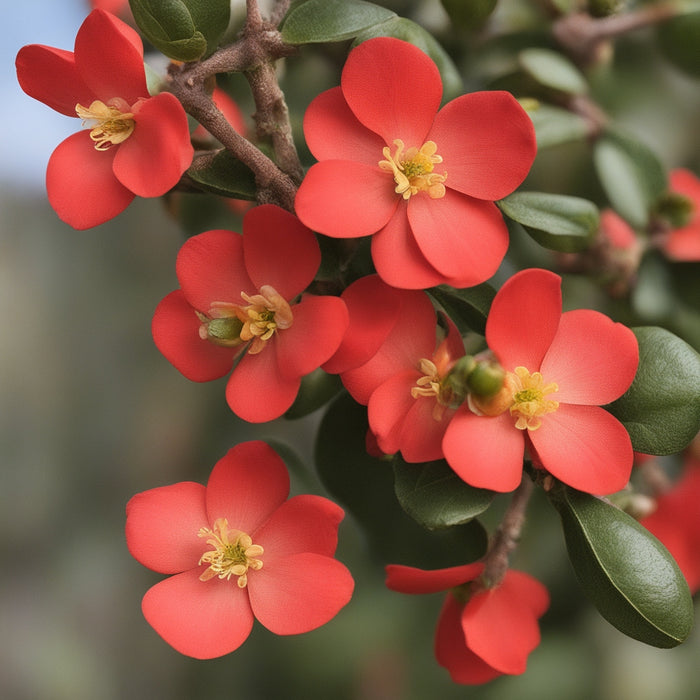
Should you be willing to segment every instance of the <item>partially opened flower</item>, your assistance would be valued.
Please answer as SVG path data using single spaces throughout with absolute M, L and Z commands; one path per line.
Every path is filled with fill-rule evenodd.
M 473 286 L 493 276 L 508 247 L 507 229 L 494 201 L 507 196 L 524 181 L 537 152 L 532 120 L 509 93 L 500 91 L 471 93 L 454 99 L 439 110 L 443 88 L 437 67 L 425 53 L 413 45 L 394 38 L 369 39 L 351 51 L 342 73 L 341 86 L 322 93 L 308 106 L 304 121 L 305 140 L 318 162 L 311 167 L 301 185 L 296 198 L 296 213 L 307 226 L 330 237 L 347 238 L 372 235 L 372 255 L 377 272 L 389 285 L 405 288 L 424 288 L 445 282 L 457 287 Z
M 102 10 L 93 10 L 86 19 L 77 33 L 74 52 L 38 45 L 25 46 L 18 53 L 16 61 L 18 81 L 26 93 L 64 115 L 81 118 L 85 129 L 67 138 L 55 149 L 48 163 L 46 180 L 49 202 L 60 218 L 76 229 L 86 229 L 105 222 L 122 212 L 135 197 L 158 197 L 174 187 L 191 162 L 193 154 L 186 115 L 179 101 L 172 94 L 164 93 L 151 97 L 147 89 L 141 40 L 136 31 L 114 16 Z
M 446 338 L 438 327 L 436 313 L 427 295 L 419 290 L 391 290 L 390 298 L 400 303 L 392 326 L 370 359 L 360 366 L 341 373 L 341 380 L 352 396 L 359 402 L 368 406 L 369 426 L 380 449 L 386 454 L 400 452 L 407 462 L 421 462 L 442 459 L 442 438 L 455 409 L 453 393 L 447 378 L 452 365 L 464 354 L 464 345 L 459 332 L 451 320 L 447 319 L 448 331 Z M 370 316 L 377 303 L 383 309 L 382 294 L 373 298 L 375 306 L 367 308 L 365 316 Z
M 176 269 L 181 288 L 168 295 L 157 307 L 152 324 L 153 337 L 159 350 L 189 380 L 201 382 L 218 379 L 233 370 L 227 384 L 226 399 L 234 413 L 250 422 L 264 422 L 279 417 L 290 407 L 297 395 L 302 377 L 316 369 L 333 355 L 339 346 L 348 323 L 348 315 L 344 302 L 338 297 L 306 295 L 299 297 L 312 281 L 320 263 L 320 250 L 313 233 L 288 212 L 274 205 L 263 205 L 249 210 L 244 217 L 242 235 L 226 230 L 209 231 L 187 239 L 178 254 Z
M 460 477 L 473 486 L 504 492 L 514 490 L 521 481 L 524 453 L 528 452 L 534 463 L 574 488 L 594 494 L 608 494 L 623 488 L 628 481 L 633 462 L 631 439 L 624 426 L 602 406 L 620 397 L 632 383 L 637 370 L 639 355 L 636 338 L 630 329 L 593 310 L 562 311 L 561 278 L 555 274 L 539 268 L 518 272 L 505 283 L 494 298 L 486 325 L 486 342 L 507 374 L 503 389 L 491 399 L 479 400 L 470 395 L 450 422 L 443 441 L 446 460 Z
M 327 498 L 303 494 L 289 499 L 289 474 L 279 455 L 264 442 L 254 441 L 236 445 L 215 466 L 206 486 L 192 482 L 183 482 L 139 493 L 127 503 L 126 539 L 130 552 L 140 563 L 159 573 L 172 575 L 147 590 L 142 605 L 144 616 L 162 638 L 182 654 L 202 659 L 218 657 L 237 649 L 249 635 L 255 618 L 276 635 L 302 634 L 329 622 L 349 601 L 355 584 L 347 568 L 333 557 L 337 544 L 337 530 L 344 512 Z
M 525 672 L 528 656 L 540 643 L 540 634 L 537 620 L 545 613 L 549 605 L 549 596 L 546 588 L 534 578 L 520 571 L 508 570 L 500 583 L 491 588 L 484 587 L 479 580 L 485 568 L 483 561 L 472 564 L 430 571 L 399 565 L 388 565 L 386 583 L 388 589 L 409 594 L 425 594 L 448 591 L 438 622 L 435 640 L 435 653 L 438 663 L 448 670 L 454 682 L 465 684 L 482 684 L 502 674 L 518 675 Z

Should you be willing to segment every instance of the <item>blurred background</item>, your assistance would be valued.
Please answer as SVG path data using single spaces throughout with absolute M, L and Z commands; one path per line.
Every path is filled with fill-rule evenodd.
M 0 139 L 0 305 L 3 321 L 0 345 L 0 697 L 6 700 L 83 700 L 223 698 L 331 698 L 338 700 L 421 700 L 431 698 L 614 700 L 693 700 L 700 696 L 700 635 L 697 631 L 679 648 L 665 652 L 628 639 L 605 622 L 581 594 L 566 557 L 557 517 L 544 501 L 536 497 L 515 565 L 540 578 L 550 589 L 553 605 L 542 621 L 542 645 L 531 655 L 526 675 L 499 679 L 482 688 L 459 687 L 435 662 L 431 645 L 442 596 L 401 596 L 383 587 L 383 563 L 368 550 L 363 534 L 350 515 L 341 526 L 339 555 L 357 579 L 354 600 L 328 625 L 303 637 L 276 637 L 258 625 L 240 650 L 219 660 L 200 662 L 181 656 L 158 638 L 139 612 L 142 594 L 161 577 L 136 564 L 126 549 L 123 532 L 125 503 L 138 491 L 183 480 L 205 481 L 216 460 L 238 441 L 270 436 L 295 448 L 308 470 L 293 475 L 293 490 L 325 492 L 313 470 L 312 443 L 318 416 L 254 427 L 240 421 L 226 408 L 222 381 L 199 385 L 187 381 L 161 357 L 150 339 L 150 320 L 157 302 L 177 285 L 173 265 L 184 231 L 171 213 L 185 203 L 136 200 L 122 216 L 93 230 L 78 232 L 61 223 L 47 204 L 43 182 L 45 166 L 52 149 L 79 125 L 22 94 L 15 80 L 14 58 L 20 46 L 35 42 L 72 50 L 75 34 L 88 9 L 83 0 L 36 0 L 6 9 L 0 78 L 6 111 L 4 138 Z M 700 114 L 700 82 L 666 62 L 644 30 L 618 43 L 617 54 L 596 81 L 596 96 L 621 122 L 655 150 L 666 166 L 700 168 L 697 125 Z M 585 146 L 577 144 L 544 153 L 533 171 L 531 187 L 596 196 Z M 311 48 L 283 78 L 297 129 L 305 106 L 316 91 L 337 82 L 337 65 Z M 438 29 L 445 20 L 438 2 L 381 3 Z M 596 306 L 597 291 L 573 279 L 574 305 Z M 547 253 L 515 240 L 515 252 L 548 266 Z M 527 2 L 502 2 L 511 19 L 528 21 Z M 699 267 L 680 264 L 669 271 L 691 277 Z M 236 216 L 227 213 L 230 228 L 238 228 Z

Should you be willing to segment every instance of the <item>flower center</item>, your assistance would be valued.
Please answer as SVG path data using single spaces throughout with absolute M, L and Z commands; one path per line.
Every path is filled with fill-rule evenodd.
M 437 145 L 431 141 L 425 142 L 420 149 L 412 147 L 404 152 L 405 145 L 401 139 L 397 139 L 393 142 L 397 149 L 392 157 L 389 146 L 383 148 L 384 160 L 379 161 L 378 165 L 383 170 L 391 172 L 396 183 L 395 192 L 401 195 L 406 200 L 419 192 L 427 192 L 430 197 L 435 199 L 444 197 L 446 173 L 441 174 L 433 172 L 435 164 L 441 163 L 443 159 L 436 153 Z
M 114 99 L 111 106 L 98 100 L 93 101 L 87 109 L 80 104 L 76 104 L 76 114 L 82 119 L 84 127 L 91 128 L 90 137 L 95 143 L 95 150 L 104 151 L 115 145 L 122 143 L 131 135 L 135 127 L 134 114 L 128 111 L 130 108 L 124 100 Z
M 531 373 L 524 367 L 516 367 L 513 374 L 513 381 L 515 389 L 513 396 L 513 402 L 509 410 L 516 419 L 515 427 L 521 430 L 537 430 L 541 425 L 543 415 L 558 410 L 559 402 L 545 398 L 559 389 L 556 383 L 546 384 L 540 372 Z
M 432 414 L 436 422 L 441 420 L 447 408 L 455 408 L 459 402 L 455 400 L 456 398 L 448 382 L 445 377 L 441 378 L 438 368 L 433 361 L 424 358 L 420 360 L 419 369 L 423 376 L 416 380 L 416 385 L 411 388 L 411 396 L 415 399 L 423 397 L 427 398 L 434 397 L 435 403 Z
M 217 518 L 212 529 L 202 527 L 199 531 L 198 536 L 205 539 L 213 549 L 204 553 L 197 564 L 208 563 L 208 567 L 200 576 L 200 581 L 206 581 L 216 576 L 220 579 L 230 580 L 232 576 L 237 576 L 237 584 L 239 588 L 246 588 L 248 580 L 248 568 L 256 571 L 262 568 L 263 562 L 258 558 L 264 551 L 261 546 L 253 544 L 251 537 L 247 534 L 235 529 L 229 529 L 227 518 Z

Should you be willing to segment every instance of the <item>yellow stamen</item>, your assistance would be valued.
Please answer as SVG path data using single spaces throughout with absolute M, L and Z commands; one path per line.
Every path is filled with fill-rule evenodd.
M 436 153 L 437 145 L 431 141 L 425 142 L 420 148 L 412 147 L 404 152 L 405 144 L 400 138 L 393 141 L 397 149 L 392 157 L 389 146 L 383 148 L 384 160 L 380 160 L 378 164 L 381 169 L 392 173 L 396 185 L 395 192 L 402 195 L 403 199 L 408 199 L 419 192 L 426 192 L 433 199 L 442 198 L 445 194 L 444 182 L 448 173 L 441 174 L 433 172 L 435 164 L 441 163 L 443 159 Z
M 242 291 L 241 296 L 249 305 L 245 307 L 238 307 L 236 312 L 239 319 L 244 322 L 239 337 L 244 341 L 253 340 L 248 350 L 248 354 L 256 354 L 263 350 L 267 341 L 271 338 L 278 329 L 283 330 L 288 328 L 292 325 L 293 317 L 290 306 L 286 300 L 270 285 L 263 285 L 260 289 L 258 294 L 250 296 Z
M 204 553 L 200 559 L 199 564 L 208 563 L 208 567 L 200 576 L 200 581 L 206 581 L 216 576 L 220 579 L 230 580 L 232 576 L 236 576 L 238 588 L 243 588 L 247 587 L 249 569 L 256 571 L 262 568 L 263 562 L 258 557 L 264 553 L 263 547 L 252 543 L 251 537 L 247 534 L 238 530 L 230 529 L 226 518 L 218 518 L 214 523 L 213 529 L 201 528 L 197 535 L 202 538 L 207 538 L 207 542 L 213 549 Z
M 124 100 L 112 100 L 112 107 L 98 100 L 94 100 L 87 109 L 80 104 L 76 104 L 76 113 L 83 121 L 83 127 L 91 128 L 90 137 L 95 143 L 95 150 L 104 151 L 115 145 L 122 143 L 131 135 L 135 127 L 134 114 L 128 111 L 129 107 Z M 117 104 L 124 109 L 118 109 Z
M 446 377 L 440 377 L 440 371 L 433 361 L 424 358 L 420 360 L 419 369 L 423 376 L 416 380 L 416 385 L 411 388 L 411 395 L 415 400 L 422 397 L 427 398 L 433 397 L 435 400 L 435 404 L 433 408 L 432 415 L 435 420 L 440 421 L 444 415 L 445 411 L 448 407 L 456 407 L 455 405 L 453 393 L 448 382 L 445 381 Z
M 554 383 L 545 384 L 543 377 L 539 372 L 530 373 L 525 367 L 516 367 L 514 372 L 515 390 L 513 397 L 513 403 L 510 407 L 510 414 L 517 418 L 515 425 L 517 429 L 537 430 L 542 425 L 542 416 L 557 410 L 559 406 L 559 402 L 545 398 L 549 395 L 558 391 L 558 385 Z

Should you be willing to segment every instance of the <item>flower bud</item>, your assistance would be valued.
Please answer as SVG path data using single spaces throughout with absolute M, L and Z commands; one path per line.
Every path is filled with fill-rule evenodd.
M 694 212 L 693 202 L 686 196 L 676 192 L 669 192 L 661 196 L 656 204 L 655 211 L 657 216 L 667 222 L 672 229 L 681 228 L 689 224 Z
M 466 397 L 470 390 L 468 383 L 469 375 L 477 365 L 477 362 L 472 355 L 466 355 L 457 360 L 450 370 L 446 378 L 446 383 L 456 397 L 461 397 L 461 401 Z
M 505 378 L 505 370 L 496 362 L 490 361 L 478 362 L 467 378 L 467 384 L 471 393 L 481 397 L 487 397 L 495 395 L 502 389 Z

